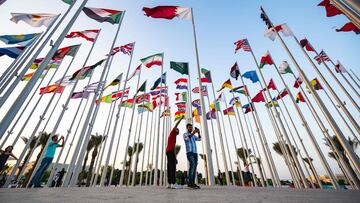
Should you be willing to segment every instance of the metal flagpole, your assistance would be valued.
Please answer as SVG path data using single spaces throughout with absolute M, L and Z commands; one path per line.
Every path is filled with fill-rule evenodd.
M 255 175 L 255 173 L 253 165 L 251 161 L 250 153 L 249 150 L 245 135 L 245 134 L 242 122 L 240 118 L 240 115 L 238 110 L 238 106 L 236 104 L 232 106 L 234 106 L 236 110 L 236 114 L 235 116 L 237 128 L 239 129 L 239 136 L 241 143 L 242 147 L 243 145 L 243 150 L 244 156 L 247 154 L 253 175 Z M 253 179 L 253 182 L 256 187 L 258 187 L 257 180 Z M 232 92 L 232 95 L 234 99 L 235 97 L 234 92 Z M 261 172 L 261 176 L 263 180 L 263 175 Z M 240 131 L 241 129 L 241 132 L 243 136 L 241 136 Z M 245 158 L 246 161 L 246 157 L 243 158 Z M 257 162 L 257 160 L 254 161 Z
M 355 71 L 354 73 L 352 69 L 350 69 L 351 73 L 355 76 L 358 81 L 360 81 L 360 79 L 355 73 Z M 350 73 L 349 75 L 351 75 Z
M 152 171 L 154 164 L 154 155 L 155 145 L 156 131 L 155 124 L 157 123 L 156 121 L 160 122 L 160 118 L 155 115 L 154 124 L 153 133 L 152 131 L 153 137 L 153 142 L 151 155 L 152 153 L 151 160 L 151 164 L 147 167 L 149 167 L 150 177 L 149 176 L 149 181 L 148 185 L 152 185 L 153 177 L 153 169 Z
M 14 167 L 4 186 L 8 186 L 11 180 L 19 166 L 22 159 L 24 158 L 25 154 L 25 153 L 30 146 L 30 144 L 35 136 L 36 133 L 41 124 L 41 123 L 45 118 L 46 113 L 48 109 L 49 109 L 52 102 L 56 95 L 57 90 L 58 92 L 59 85 L 54 92 L 50 100 L 45 108 L 43 112 L 40 116 L 39 120 L 28 141 L 18 160 L 14 166 Z M 79 48 L 77 48 L 76 52 L 70 63 L 64 73 L 60 81 L 60 85 L 61 84 L 67 72 L 71 66 L 73 62 Z M 25 166 L 28 164 L 26 163 L 30 160 L 27 160 L 22 167 L 22 169 L 19 173 L 19 175 L 21 175 L 25 169 Z M 40 139 L 37 139 L 36 142 L 35 147 L 39 143 Z M 29 156 L 30 158 L 35 149 L 33 149 L 30 156 Z M 28 122 L 32 114 L 31 113 L 27 121 Z M 38 101 L 39 102 L 42 97 L 41 96 Z M 25 124 L 24 126 L 21 132 L 24 130 Z M 49 84 L 51 81 L 50 79 Z M 40 95 L 42 96 L 44 94 Z M 35 172 L 35 170 L 32 171 Z M 29 183 L 31 180 L 30 178 L 30 180 Z
M 210 121 L 212 133 L 213 143 L 215 151 L 215 155 L 218 172 L 220 169 L 218 155 L 217 150 L 215 136 L 215 134 L 213 122 L 211 116 L 210 117 Z M 209 98 L 208 93 L 206 96 L 209 106 L 211 104 Z
M 226 182 L 229 187 L 230 183 L 230 180 L 228 168 L 226 157 L 226 155 L 223 140 L 223 135 L 221 130 L 221 126 L 219 120 L 218 110 L 216 104 L 216 100 L 213 83 L 211 83 L 212 87 L 211 86 L 212 90 L 214 101 L 216 116 L 216 121 L 219 135 L 220 143 L 222 154 L 223 163 L 225 171 L 226 181 Z M 226 134 L 225 129 L 224 127 L 224 134 Z M 219 171 L 221 170 L 219 169 L 218 169 Z M 226 138 L 226 135 L 225 136 Z
M 141 167 L 140 177 L 140 181 L 139 186 L 142 186 L 143 172 L 143 168 L 145 156 L 145 152 L 147 144 L 147 137 L 148 137 L 146 133 L 145 134 L 145 140 L 143 146 L 143 153 Z M 149 117 L 150 111 L 148 111 L 147 114 L 146 122 L 146 126 L 145 129 L 148 129 Z
M 205 104 L 201 89 L 202 89 L 201 74 L 199 57 L 197 44 L 197 40 L 196 35 L 194 18 L 193 14 L 193 10 L 191 7 L 192 23 L 194 39 L 195 52 L 196 56 L 196 61 L 198 73 L 198 79 L 200 91 L 200 103 L 203 108 L 201 108 L 202 119 L 203 125 L 203 129 L 205 146 L 205 150 L 207 159 L 208 173 L 210 178 L 209 181 L 209 185 L 215 185 L 214 173 L 213 168 L 212 157 L 211 153 L 209 136 L 207 123 L 206 122 L 206 113 Z
M 309 89 L 315 100 L 319 106 L 324 115 L 329 122 L 330 125 L 334 131 L 337 138 L 344 149 L 346 153 L 357 170 L 358 171 L 360 171 L 360 161 L 356 154 L 346 139 L 344 135 L 326 107 L 325 106 L 323 102 L 317 93 L 311 85 L 308 79 L 300 67 L 283 40 L 276 30 L 275 32 L 279 39 L 283 47 L 286 51 L 305 83 L 309 88 Z M 310 62 L 316 67 L 313 63 L 312 61 L 302 47 L 301 48 L 303 52 L 307 57 Z M 261 7 L 262 12 L 267 16 L 262 8 Z M 299 42 L 296 40 L 299 45 L 300 46 Z M 343 109 L 346 111 L 344 107 Z
M 274 163 L 272 157 L 262 126 L 262 125 L 258 119 L 257 120 L 258 117 L 257 112 L 254 104 L 253 106 L 250 100 L 250 96 L 248 93 L 246 97 L 247 99 L 249 106 L 250 104 L 251 112 L 252 116 L 255 123 L 257 133 L 261 142 L 261 144 L 266 160 L 266 162 L 270 171 L 271 177 L 273 181 L 273 184 L 280 187 L 281 185 L 276 168 Z M 242 77 L 240 77 L 242 84 L 245 88 L 245 84 L 244 81 Z
M 136 125 L 135 129 L 134 138 L 132 146 L 133 146 L 132 151 L 132 156 L 134 156 L 135 152 L 136 137 L 138 130 L 139 124 L 139 120 L 140 116 L 137 116 L 136 121 Z M 127 181 L 126 186 L 129 186 L 130 182 L 130 180 L 132 173 L 132 167 L 131 167 L 133 163 L 133 157 L 130 161 L 129 159 L 129 167 L 128 176 L 126 181 L 126 183 Z M 129 156 L 130 158 L 130 155 Z
M 304 187 L 308 189 L 308 186 L 305 175 L 299 162 L 297 158 L 296 154 L 294 150 L 291 146 L 291 142 L 282 120 L 279 113 L 276 108 L 271 108 L 272 115 L 275 117 L 275 122 L 274 122 L 279 129 L 280 135 L 283 135 L 289 147 L 290 154 L 293 159 L 294 163 L 294 168 L 297 169 L 301 179 Z M 257 66 L 263 83 L 266 87 L 266 82 L 261 69 L 257 60 L 252 50 L 250 51 Z M 269 98 L 268 99 L 265 93 L 265 98 L 266 101 L 268 104 L 269 100 L 272 102 L 272 96 L 269 90 L 267 87 L 265 88 Z M 265 90 L 264 89 L 263 85 L 259 82 L 261 89 Z M 280 128 L 282 130 L 282 134 L 280 130 Z M 286 144 L 285 146 L 285 151 L 286 149 Z M 291 160 L 288 161 L 291 162 Z
M 347 73 L 349 77 L 350 77 L 353 82 L 354 83 L 355 83 L 358 88 L 359 89 L 360 89 L 360 85 L 359 84 L 349 72 L 349 71 L 346 70 L 345 73 Z M 341 71 L 340 73 L 343 75 L 343 74 Z M 350 71 L 352 71 L 351 68 Z M 344 76 L 343 76 L 344 78 L 346 77 Z M 356 92 L 358 93 L 357 90 Z
M 16 114 L 20 109 L 22 105 L 27 98 L 27 97 L 30 93 L 36 82 L 43 72 L 60 45 L 66 35 L 72 26 L 82 10 L 88 0 L 84 0 L 83 2 L 75 13 L 54 44 L 52 48 L 48 53 L 41 64 L 39 66 L 32 77 L 16 99 L 16 100 L 12 105 L 9 110 L 3 118 L 0 124 L 0 138 L 5 134 L 6 130 L 11 123 Z M 30 67 L 31 64 L 33 60 L 31 60 L 29 64 L 28 63 L 26 67 Z M 5 98 L 1 98 L 4 99 L 0 102 L 3 103 L 7 99 Z M 8 88 L 10 89 L 7 89 L 12 91 L 14 89 Z M 40 46 L 39 50 L 43 49 Z M 0 105 L 0 109 L 1 107 L 3 105 Z
M 158 147 L 156 148 L 155 163 L 154 180 L 153 184 L 156 185 L 157 185 L 158 177 L 158 163 L 159 149 Z M 160 121 L 161 111 L 162 101 L 160 96 L 160 102 L 158 115 L 159 119 L 157 130 L 157 134 L 156 139 L 157 137 L 157 142 L 156 146 L 160 146 L 159 145 L 160 139 Z M 163 63 L 164 62 L 162 61 L 160 75 L 161 81 L 162 79 L 163 71 Z M 162 89 L 162 81 L 160 83 L 160 89 Z M 163 60 L 164 56 L 164 53 L 162 53 L 162 60 Z
M 110 144 L 108 151 L 107 156 L 105 163 L 104 170 L 104 174 L 107 174 L 107 170 L 110 159 L 111 152 L 113 147 L 113 144 L 115 139 L 115 135 L 116 131 L 120 116 L 121 110 L 121 105 L 123 101 L 123 95 L 120 99 L 120 103 L 118 106 L 118 111 L 117 111 L 115 123 L 112 134 Z M 133 49 L 130 56 L 128 67 L 127 71 L 123 88 L 122 92 L 124 93 L 127 83 L 130 69 L 132 62 L 133 55 L 135 46 L 135 41 L 133 44 Z M 103 175 L 100 182 L 100 185 L 103 185 L 104 181 Z M 114 171 L 114 164 L 112 168 L 111 175 L 110 174 L 111 178 Z M 121 135 L 121 129 L 123 128 L 120 128 L 119 139 L 120 141 Z M 112 181 L 111 179 L 109 180 L 110 184 L 109 184 L 110 186 Z
M 137 91 L 133 98 L 133 107 L 130 121 L 130 125 L 128 131 L 127 141 L 124 154 L 122 170 L 121 174 L 120 179 L 119 185 L 121 186 L 123 185 L 124 175 L 126 173 L 125 169 L 126 163 L 127 154 L 130 140 L 131 133 L 133 122 L 136 105 L 135 98 L 136 100 L 137 93 Z M 136 86 L 136 90 L 138 90 L 140 81 L 141 72 L 142 70 L 140 69 L 138 77 L 137 85 Z M 130 164 L 129 162 L 129 169 L 131 169 Z M 121 134 L 121 129 L 120 132 Z M 129 171 L 130 173 L 130 170 Z
M 230 153 L 229 146 L 226 133 L 226 129 L 223 116 L 221 112 L 219 113 L 220 115 L 224 131 L 225 139 L 226 146 L 227 150 L 227 152 L 229 159 L 230 166 L 231 172 L 231 176 L 232 180 L 231 180 L 233 185 L 235 186 L 236 185 L 235 182 L 234 173 L 232 163 L 233 163 L 231 158 Z
M 356 12 L 348 8 L 344 3 L 344 2 L 337 0 L 331 0 L 332 3 L 348 18 L 356 27 L 360 29 L 360 20 L 359 13 L 355 13 L 360 11 L 359 6 L 359 5 L 354 6 L 356 5 L 349 3 L 352 2 L 350 1 L 345 2 L 351 4 L 353 9 L 356 8 Z M 349 4 L 348 5 L 349 7 Z
M 165 140 L 165 127 L 166 129 L 165 125 L 166 117 L 163 118 L 162 129 L 162 137 L 161 148 L 161 152 L 160 159 L 161 157 L 160 164 L 160 174 L 159 185 L 162 186 L 163 184 L 164 162 L 164 156 L 165 146 L 164 148 Z M 164 109 L 166 109 L 166 105 L 164 103 Z M 161 100 L 161 95 L 160 98 Z
M 145 186 L 148 185 L 148 180 L 149 176 L 148 172 L 150 161 L 150 153 L 152 142 L 152 131 L 154 123 L 153 120 L 154 122 L 154 113 L 155 115 L 154 109 L 151 115 L 151 119 L 150 123 L 151 123 L 150 127 L 149 136 L 150 136 L 149 141 L 149 145 L 147 155 L 148 155 L 147 158 L 146 171 L 145 180 L 145 184 L 144 184 Z M 144 155 L 143 158 L 144 160 Z M 142 180 L 141 178 L 140 180 Z
M 233 129 L 233 127 L 230 119 L 230 115 L 229 114 L 227 115 L 229 126 L 230 124 L 230 130 L 232 137 L 233 142 L 235 151 L 235 155 L 237 159 L 239 171 L 239 174 L 240 172 L 239 176 L 242 186 L 245 186 L 244 182 L 244 178 L 242 174 L 241 166 L 239 156 L 237 154 L 237 150 L 238 148 L 236 143 L 234 134 Z M 228 109 L 226 98 L 224 93 L 222 96 L 224 97 L 224 101 L 226 110 Z M 220 113 L 221 115 L 221 112 Z

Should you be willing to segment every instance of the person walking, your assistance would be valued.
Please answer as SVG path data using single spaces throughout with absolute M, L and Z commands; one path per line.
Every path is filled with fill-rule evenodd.
M 199 186 L 195 184 L 196 170 L 198 161 L 198 157 L 196 145 L 196 141 L 201 141 L 201 137 L 199 129 L 195 127 L 195 130 L 193 130 L 193 125 L 189 123 L 186 126 L 187 131 L 183 136 L 185 142 L 186 148 L 187 158 L 189 162 L 189 175 L 188 179 L 189 179 L 188 183 L 188 187 L 192 189 L 200 189 L 200 187 Z M 194 135 L 197 133 L 197 136 Z
M 6 150 L 1 150 L 0 148 L 0 171 L 2 170 L 5 165 L 7 161 L 10 156 L 14 158 L 15 160 L 19 160 L 18 159 L 12 152 L 13 148 L 13 146 L 9 146 L 4 149 Z
M 168 187 L 170 189 L 182 189 L 182 187 L 180 185 L 176 184 L 176 166 L 177 162 L 176 155 L 176 139 L 179 132 L 178 126 L 183 118 L 180 118 L 177 122 L 172 130 L 169 135 L 166 150 L 167 163 Z
M 52 136 L 50 141 L 49 143 L 43 159 L 40 166 L 36 172 L 36 173 L 31 181 L 29 186 L 31 187 L 33 186 L 36 188 L 42 188 L 41 184 L 41 180 L 44 174 L 51 163 L 52 163 L 56 150 L 57 147 L 63 147 L 64 145 L 64 138 L 62 135 L 59 139 L 58 136 L 59 135 L 56 135 Z M 62 139 L 62 144 L 59 144 L 59 143 Z

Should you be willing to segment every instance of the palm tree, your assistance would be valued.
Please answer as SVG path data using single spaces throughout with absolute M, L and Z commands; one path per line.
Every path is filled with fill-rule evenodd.
M 343 159 L 344 161 L 344 163 L 349 170 L 350 174 L 358 184 L 360 184 L 360 180 L 358 179 L 356 174 L 352 167 L 348 158 L 347 157 L 344 149 L 336 136 L 335 135 L 329 138 L 331 139 L 331 140 Z M 353 140 L 349 137 L 348 140 L 349 145 L 351 146 L 354 151 L 356 150 L 360 143 Z M 332 148 L 330 146 L 331 150 L 328 154 L 329 157 L 335 159 L 336 161 L 336 158 L 337 154 L 335 153 L 334 152 Z M 329 146 L 327 141 L 324 145 Z M 340 163 L 338 163 L 339 165 L 340 167 Z
M 311 162 L 314 160 L 310 157 L 308 158 L 303 158 L 304 162 L 308 165 L 314 177 L 314 179 L 316 175 L 314 174 L 316 174 L 314 170 L 311 166 Z M 310 178 L 309 176 L 311 182 L 312 179 L 311 176 Z
M 90 139 L 86 148 L 86 153 L 84 159 L 82 170 L 84 172 L 85 172 L 86 166 L 88 159 L 90 151 L 93 149 L 94 145 L 93 141 L 95 140 L 91 139 L 92 137 L 93 139 L 94 134 L 93 136 L 92 134 Z
M 33 136 L 35 137 L 32 139 L 30 144 L 29 145 L 29 150 L 26 155 L 21 166 L 18 167 L 18 173 L 16 177 L 17 180 L 23 167 L 28 160 L 29 160 L 30 156 L 31 153 L 33 149 L 37 148 L 40 145 L 38 145 L 35 147 L 36 142 L 38 138 L 37 136 Z M 23 136 L 22 138 L 21 136 L 21 138 L 26 145 L 29 141 L 29 138 Z
M 242 147 L 241 148 L 237 148 L 237 154 L 241 160 L 242 160 L 244 164 L 247 164 L 247 160 L 249 156 L 250 153 L 251 155 L 251 149 L 246 149 Z
M 128 178 L 128 173 L 130 166 L 131 160 L 132 162 L 133 151 L 134 151 L 132 146 L 128 146 L 127 153 L 129 157 L 129 159 L 127 162 L 126 160 L 125 167 L 124 181 L 127 182 Z
M 89 170 L 89 174 L 87 175 L 87 179 L 86 186 L 88 187 L 90 184 L 91 179 L 92 175 L 92 171 L 94 166 L 96 156 L 98 155 L 98 149 L 101 144 L 103 141 L 105 137 L 96 133 L 96 135 L 92 135 L 90 139 L 92 143 L 93 147 L 93 150 L 90 165 Z
M 135 151 L 134 150 L 135 154 L 137 149 L 138 150 L 137 153 L 136 157 L 137 159 L 135 160 L 135 164 L 134 171 L 133 175 L 136 175 L 137 168 L 139 159 L 139 155 L 141 152 L 143 148 L 143 143 L 135 143 L 133 148 Z
M 277 153 L 282 156 L 284 156 L 283 152 L 280 146 L 279 142 L 275 142 L 274 144 L 273 142 L 273 150 Z M 291 155 L 290 148 L 289 144 L 285 144 L 287 151 L 288 155 L 289 153 L 290 155 L 291 160 L 289 160 L 293 163 L 294 161 L 292 156 Z M 295 151 L 295 156 L 297 156 L 297 152 L 295 146 L 291 145 L 291 148 L 292 146 L 294 153 Z M 295 169 L 298 174 L 299 171 L 296 165 L 294 164 Z

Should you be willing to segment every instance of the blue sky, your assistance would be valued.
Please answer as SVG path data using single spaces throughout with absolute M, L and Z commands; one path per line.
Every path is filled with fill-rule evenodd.
M 131 71 L 139 65 L 139 59 L 160 52 L 164 52 L 164 70 L 168 72 L 167 79 L 170 90 L 170 103 L 174 104 L 175 81 L 181 75 L 169 69 L 169 61 L 178 61 L 189 62 L 192 76 L 192 86 L 196 86 L 196 66 L 191 21 L 175 19 L 171 21 L 160 19 L 146 18 L 141 10 L 143 6 L 151 7 L 159 5 L 176 5 L 193 8 L 197 32 L 201 67 L 211 70 L 216 90 L 229 78 L 230 67 L 237 61 L 242 72 L 254 70 L 256 66 L 250 54 L 242 51 L 234 55 L 234 42 L 240 39 L 247 38 L 258 60 L 266 50 L 269 50 L 277 66 L 284 60 L 288 61 L 291 67 L 293 66 L 278 40 L 272 41 L 263 36 L 265 26 L 259 17 L 260 13 L 259 8 L 262 4 L 271 19 L 275 24 L 287 23 L 298 38 L 307 37 L 316 50 L 324 49 L 329 56 L 335 61 L 339 59 L 345 67 L 359 73 L 359 68 L 357 58 L 360 52 L 360 38 L 353 33 L 336 33 L 334 27 L 340 27 L 349 21 L 345 16 L 326 17 L 324 8 L 315 6 L 320 2 L 311 0 L 299 1 L 232 1 L 228 0 L 218 1 L 193 0 L 189 1 L 176 1 L 164 0 L 160 1 L 130 0 L 117 1 L 105 0 L 89 0 L 88 6 L 114 9 L 127 11 L 120 32 L 115 45 L 121 45 L 131 42 L 136 41 Z M 34 28 L 21 22 L 17 25 L 10 20 L 10 12 L 49 13 L 64 13 L 68 6 L 59 0 L 49 0 L 45 2 L 40 0 L 14 0 L 5 2 L 0 8 L 0 34 L 15 34 L 30 33 L 43 30 L 45 28 Z M 99 24 L 82 13 L 70 31 L 101 28 L 102 30 L 94 51 L 89 60 L 88 65 L 94 64 L 108 52 L 117 26 L 106 23 Z M 283 37 L 300 65 L 309 78 L 318 77 L 293 39 Z M 307 135 L 302 127 L 289 98 L 284 98 L 299 130 L 320 174 L 325 173 L 310 143 Z M 82 43 L 82 46 L 68 74 L 70 74 L 82 66 L 91 44 L 81 39 L 65 39 L 62 46 Z M 125 73 L 130 57 L 118 54 L 115 58 L 109 73 L 108 81 L 114 79 L 120 72 Z M 262 104 L 257 104 L 258 111 L 266 132 L 266 136 L 271 147 L 276 139 L 272 129 L 270 121 Z M 329 84 L 334 84 L 333 88 L 346 103 L 348 108 L 358 122 L 359 115 L 338 86 L 323 66 L 319 66 L 325 77 L 329 79 Z M 307 118 L 324 153 L 329 151 L 323 144 L 323 136 L 311 116 L 308 110 L 303 103 L 301 107 Z M 71 101 L 58 133 L 65 134 L 77 107 L 79 101 Z M 107 113 L 111 105 L 103 104 L 101 108 L 93 132 L 103 133 Z M 160 75 L 160 68 L 155 67 L 151 69 L 143 69 L 141 81 L 148 79 L 148 88 Z M 267 81 L 272 77 L 280 90 L 283 88 L 273 66 L 266 66 L 263 72 Z M 280 156 L 272 152 L 281 177 L 289 179 L 289 174 L 285 164 Z M 321 97 L 327 105 L 347 137 L 350 135 L 324 93 L 320 92 Z M 26 83 L 21 83 L 0 111 L 3 116 Z M 179 157 L 179 169 L 186 169 L 185 145 L 180 136 L 177 141 L 182 147 Z M 0 74 L 13 61 L 6 57 L 0 57 Z M 226 127 L 233 161 L 236 160 L 228 123 L 226 119 Z M 251 94 L 255 95 L 260 89 L 259 85 L 245 81 L 249 86 Z M 50 131 L 61 109 L 57 108 L 53 118 L 45 130 Z M 68 58 L 64 63 L 54 79 L 59 79 L 71 58 Z M 123 129 L 120 146 L 124 147 L 127 129 Z M 290 87 L 295 82 L 291 76 L 284 76 L 285 80 Z M 39 107 L 45 106 L 51 96 L 46 94 Z M 136 81 L 132 80 L 129 85 L 131 89 L 130 95 L 134 94 Z M 338 165 L 329 159 L 334 172 L 339 173 Z M 92 81 L 96 81 L 100 77 L 101 71 L 97 69 Z M 15 148 L 15 153 L 19 155 L 23 145 L 19 143 Z M 60 103 L 65 101 L 70 88 L 67 88 Z M 80 90 L 88 82 L 83 80 L 76 89 Z M 21 120 L 22 124 L 31 111 L 28 109 Z M 31 116 L 31 123 L 35 124 L 38 120 L 38 116 Z M 33 125 L 28 125 L 25 132 L 31 132 Z M 241 83 L 232 79 L 233 85 L 237 87 Z M 42 108 L 37 108 L 35 114 L 42 114 Z M 236 142 L 240 147 L 238 133 L 236 133 Z M 226 89 L 226 96 L 229 100 L 231 96 Z M 21 124 L 15 130 L 14 136 L 19 131 Z M 182 133 L 185 129 L 183 123 L 180 128 Z M 105 94 L 115 90 L 115 88 L 107 90 Z M 120 148 L 121 159 L 124 149 Z M 142 133 L 141 141 L 147 133 Z M 131 117 L 127 114 L 126 123 Z M 203 170 L 201 161 L 199 171 Z M 297 93 L 296 89 L 292 89 L 293 94 Z M 49 47 L 40 56 L 44 56 Z M 240 99 L 245 103 L 245 96 Z M 355 94 L 349 90 L 355 99 Z M 53 39 L 59 35 L 58 31 Z M 21 136 L 30 136 L 25 133 Z M 199 152 L 202 148 L 199 143 Z M 29 107 L 34 105 L 34 100 Z M 123 160 L 118 160 L 117 165 Z M 199 97 L 194 95 L 193 99 Z M 66 18 L 65 23 L 70 19 Z M 311 57 L 315 56 L 310 52 Z M 320 116 L 324 118 L 319 111 Z

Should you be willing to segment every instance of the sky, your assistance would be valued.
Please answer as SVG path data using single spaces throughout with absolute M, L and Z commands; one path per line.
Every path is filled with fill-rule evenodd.
M 267 49 L 272 55 L 274 62 L 278 65 L 283 61 L 288 61 L 296 76 L 297 71 L 277 38 L 274 42 L 264 36 L 265 25 L 260 18 L 260 5 L 264 8 L 274 24 L 287 23 L 299 40 L 306 37 L 316 50 L 324 49 L 332 61 L 340 60 L 343 65 L 358 74 L 360 69 L 356 60 L 360 52 L 360 39 L 354 32 L 342 33 L 335 32 L 335 27 L 339 28 L 349 21 L 344 15 L 327 18 L 323 7 L 316 6 L 320 1 L 305 0 L 301 1 L 287 1 L 283 0 L 273 1 L 208 1 L 202 0 L 182 1 L 160 0 L 151 1 L 139 0 L 125 0 L 121 1 L 109 0 L 89 0 L 87 6 L 113 9 L 126 11 L 115 45 L 119 46 L 136 41 L 130 72 L 134 70 L 140 63 L 139 59 L 158 53 L 164 53 L 164 69 L 167 73 L 167 81 L 169 88 L 170 102 L 173 114 L 176 110 L 174 93 L 176 92 L 174 81 L 182 76 L 169 68 L 169 61 L 189 62 L 192 88 L 197 86 L 195 52 L 191 21 L 178 19 L 170 20 L 147 18 L 142 11 L 142 7 L 153 7 L 159 5 L 176 5 L 193 8 L 198 44 L 200 67 L 211 70 L 215 89 L 219 89 L 222 83 L 230 78 L 229 72 L 232 65 L 237 62 L 242 73 L 257 69 L 250 52 L 240 51 L 234 55 L 234 41 L 247 38 L 258 61 Z M 44 31 L 46 27 L 34 28 L 22 22 L 16 24 L 8 19 L 12 18 L 9 12 L 39 13 L 65 13 L 68 5 L 59 0 L 50 0 L 46 1 L 36 0 L 21 1 L 15 0 L 5 2 L 0 8 L 0 35 L 32 33 Z M 46 107 L 52 95 L 44 95 L 39 104 L 32 113 L 39 95 L 35 95 L 6 144 L 10 144 L 18 134 L 26 119 L 31 118 L 20 136 L 29 137 L 42 114 L 45 110 L 47 119 L 53 107 L 55 110 L 47 126 L 45 121 L 41 123 L 39 130 L 51 131 L 61 111 L 60 104 L 64 104 L 72 87 L 67 87 L 59 101 L 59 105 L 54 108 L 58 95 L 47 109 Z M 70 31 L 80 31 L 86 29 L 102 29 L 97 42 L 87 64 L 91 65 L 102 59 L 109 51 L 117 27 L 108 23 L 98 23 L 81 13 Z M 263 103 L 258 103 L 256 107 L 276 166 L 281 178 L 290 178 L 289 172 L 282 158 L 271 149 L 276 139 L 275 134 Z M 307 150 L 314 160 L 314 164 L 319 174 L 325 174 L 324 170 L 305 130 L 302 126 L 289 97 L 285 97 L 284 100 Z M 326 91 L 328 91 L 292 37 L 282 37 L 309 79 L 317 77 L 323 85 Z M 323 135 L 305 104 L 300 104 L 301 109 L 332 169 L 336 173 L 340 173 L 337 163 L 326 156 L 329 150 L 324 144 Z M 81 43 L 81 47 L 67 74 L 71 74 L 82 66 L 92 44 L 82 39 L 65 39 L 60 46 L 67 46 Z M 120 134 L 120 143 L 116 167 L 120 167 L 124 154 L 131 118 L 131 110 L 126 110 L 124 127 L 119 134 L 121 128 L 117 126 L 115 144 Z M 358 123 L 359 115 L 350 101 L 322 64 L 319 68 Z M 129 62 L 129 56 L 120 53 L 115 56 L 107 78 L 108 83 L 121 73 L 126 73 Z M 101 104 L 92 133 L 106 134 L 105 127 L 111 104 Z M 80 100 L 71 100 L 57 133 L 65 136 L 73 118 Z M 351 135 L 323 90 L 318 92 L 320 96 L 347 137 Z M 185 121 L 180 124 L 180 133 L 176 143 L 182 146 L 178 159 L 178 169 L 186 170 L 185 145 L 181 134 L 185 132 Z M 160 75 L 160 66 L 149 69 L 143 68 L 140 83 L 147 79 L 149 88 Z M 21 82 L 0 110 L 0 120 L 20 93 L 26 82 Z M 225 119 L 226 137 L 228 141 L 233 169 L 236 161 L 234 144 L 228 119 Z M 272 77 L 280 91 L 284 86 L 272 66 L 266 66 L 262 71 L 267 82 Z M 61 78 L 72 58 L 67 57 L 55 75 L 53 81 Z M 239 130 L 235 123 L 235 118 L 231 117 L 236 147 L 241 147 Z M 245 79 L 252 97 L 261 89 L 260 85 Z M 0 74 L 8 67 L 13 60 L 5 56 L 0 58 Z M 216 124 L 215 121 L 215 137 L 221 170 L 224 170 Z M 294 79 L 289 75 L 285 75 L 284 79 L 294 95 L 299 91 L 293 88 Z M 145 119 L 141 127 L 141 143 L 150 133 L 150 129 L 145 126 Z M 333 133 L 312 97 L 308 95 L 327 128 Z M 51 39 L 56 40 L 60 32 L 70 19 L 69 15 Z M 24 146 L 21 140 L 15 145 L 14 155 L 19 155 Z M 102 68 L 97 68 L 90 82 L 96 82 L 100 77 Z M 128 84 L 132 96 L 136 90 L 136 79 L 132 79 Z M 343 79 L 338 78 L 357 102 L 356 96 Z M 130 141 L 132 146 L 135 130 L 135 121 L 139 116 L 136 111 Z M 87 79 L 80 82 L 75 91 L 80 91 L 88 83 Z M 262 157 L 263 155 L 258 135 L 254 134 Z M 112 136 L 115 117 L 113 117 L 108 137 Z M 231 78 L 234 87 L 241 85 L 241 81 Z M 46 46 L 39 56 L 45 56 L 50 46 Z M 53 71 L 44 79 L 43 86 L 48 83 Z M 104 94 L 108 94 L 116 90 L 116 86 L 107 89 Z M 224 94 L 229 102 L 232 95 L 225 89 Z M 75 123 L 81 131 L 84 119 L 78 125 L 79 115 Z M 204 172 L 203 162 L 199 160 L 199 171 Z M 299 146 L 299 141 L 292 125 L 290 127 Z M 203 153 L 202 143 L 198 143 L 198 153 Z M 243 104 L 247 103 L 245 96 L 240 96 Z M 248 130 L 244 128 L 246 138 L 249 142 Z M 213 154 L 214 170 L 218 170 Z M 255 129 L 251 116 L 246 117 L 251 120 L 253 130 Z M 212 135 L 210 132 L 211 145 L 214 146 Z M 74 14 L 75 9 L 71 9 L 70 16 Z M 108 151 L 109 140 L 104 150 Z M 114 149 L 112 149 L 111 161 L 114 156 Z M 64 162 L 64 154 L 59 162 Z M 0 42 L 1 47 L 8 46 Z M 314 57 L 314 53 L 309 53 L 310 57 Z M 272 97 L 278 94 L 272 91 Z M 125 110 L 121 109 L 121 118 Z M 194 100 L 200 95 L 193 95 Z M 64 151 L 69 149 L 68 143 Z M 214 96 L 210 94 L 210 101 Z M 76 8 L 81 4 L 77 2 Z M 282 103 L 281 108 L 285 112 Z M 75 138 L 78 139 L 79 132 Z

